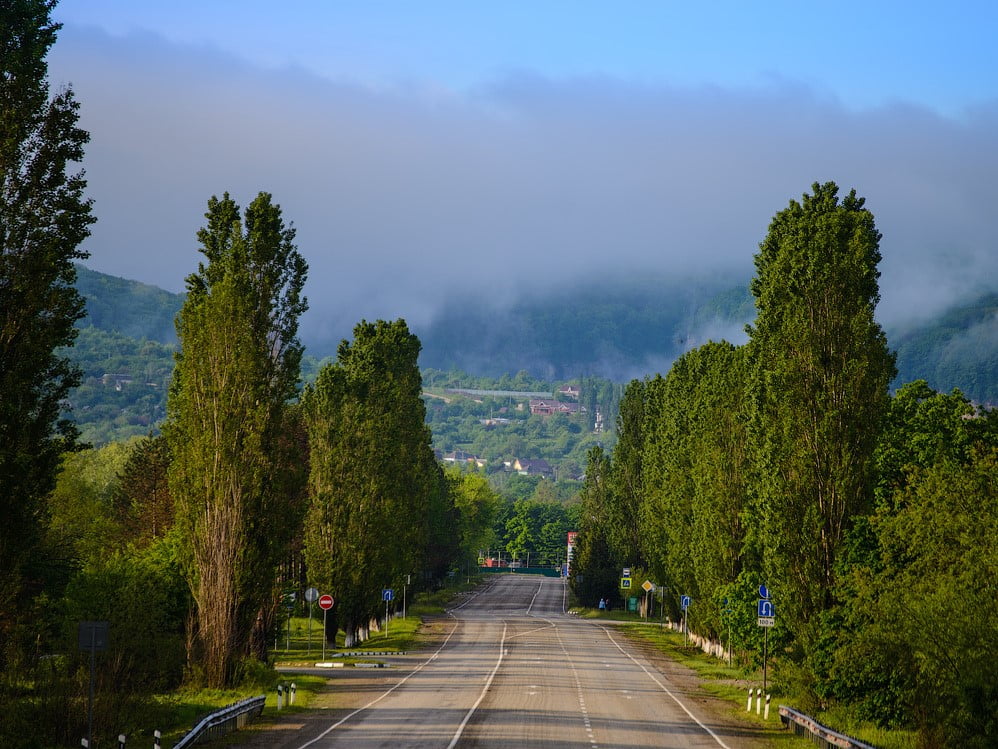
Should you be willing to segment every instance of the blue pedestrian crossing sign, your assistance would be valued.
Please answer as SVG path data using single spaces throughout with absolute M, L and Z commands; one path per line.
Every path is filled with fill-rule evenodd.
M 393 589 L 383 589 L 382 594 L 382 600 L 386 602 L 392 601 L 394 597 L 394 593 Z

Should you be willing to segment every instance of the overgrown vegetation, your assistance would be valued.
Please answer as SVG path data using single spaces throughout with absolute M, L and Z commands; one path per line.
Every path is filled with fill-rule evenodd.
M 867 720 L 884 729 L 916 732 L 921 747 L 992 747 L 998 735 L 998 685 L 984 655 L 998 648 L 998 628 L 991 605 L 998 562 L 991 542 L 998 520 L 998 411 L 977 408 L 957 390 L 945 396 L 919 380 L 889 395 L 894 363 L 874 318 L 879 240 L 871 214 L 853 192 L 839 202 L 836 187 L 828 183 L 777 215 L 757 258 L 757 318 L 746 347 L 710 343 L 679 358 L 666 376 L 630 384 L 622 406 L 613 458 L 597 448 L 590 452 L 572 586 L 584 606 L 604 597 L 619 603 L 618 570 L 630 564 L 664 588 L 667 613 L 678 620 L 680 596 L 690 596 L 689 622 L 700 635 L 719 639 L 731 633 L 743 652 L 760 653 L 763 628 L 757 624 L 757 604 L 764 585 L 777 612 L 769 640 L 778 685 L 806 712 L 827 714 L 845 726 Z

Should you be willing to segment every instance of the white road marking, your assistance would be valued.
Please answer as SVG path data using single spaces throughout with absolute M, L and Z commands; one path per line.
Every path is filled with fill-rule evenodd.
M 447 749 L 453 749 L 458 742 L 465 728 L 473 715 L 485 697 L 502 663 L 505 652 L 504 646 L 508 624 L 504 622 L 504 627 L 500 644 L 500 655 L 478 699 L 465 716 L 448 746 Z
M 512 640 L 541 631 L 552 628 L 554 624 L 546 619 L 547 625 L 542 627 L 538 627 L 527 631 L 517 633 L 509 636 L 508 640 Z M 541 646 L 528 644 L 523 647 L 543 647 Z
M 543 585 L 542 581 L 538 586 L 537 590 L 532 598 L 527 610 L 526 613 L 529 617 L 532 608 L 537 597 L 540 592 Z
M 561 637 L 560 631 L 557 626 L 553 622 L 549 622 L 554 626 L 555 632 L 566 659 L 571 669 L 574 680 L 576 684 L 580 709 L 582 715 L 584 728 L 590 741 L 590 745 L 594 747 L 598 746 L 594 737 L 591 723 L 585 701 L 583 690 L 574 659 L 569 654 Z
M 612 636 L 606 627 L 600 626 L 602 630 L 619 651 L 626 656 L 651 678 L 680 708 L 724 749 L 730 749 L 711 729 L 700 721 L 671 690 L 670 690 L 652 673 L 642 664 L 624 650 L 616 640 Z
M 461 622 L 455 622 L 455 626 L 447 636 L 438 650 L 428 659 L 417 667 L 409 674 L 392 687 L 370 702 L 350 713 L 311 740 L 299 746 L 298 749 L 305 749 L 325 737 L 334 730 L 356 715 L 379 702 L 397 689 L 436 658 L 445 648 Z

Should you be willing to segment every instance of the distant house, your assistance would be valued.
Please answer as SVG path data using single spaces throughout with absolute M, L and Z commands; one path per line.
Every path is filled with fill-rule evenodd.
M 503 417 L 493 417 L 485 419 L 480 419 L 479 423 L 487 428 L 491 428 L 497 426 L 509 425 L 511 423 L 511 419 Z
M 132 384 L 132 376 L 123 374 L 104 373 L 101 378 L 102 384 L 105 386 L 109 386 L 113 385 L 116 391 L 121 391 L 124 386 Z
M 580 396 L 580 389 L 578 385 L 567 384 L 558 388 L 557 393 L 565 397 L 571 398 L 574 400 L 578 400 Z
M 512 463 L 512 469 L 522 475 L 538 475 L 546 477 L 554 477 L 554 470 L 547 461 L 540 459 L 515 459 Z
M 581 409 L 580 404 L 553 400 L 532 399 L 529 403 L 530 411 L 532 415 L 537 415 L 548 416 L 561 413 L 569 415 L 579 413 Z
M 473 463 L 479 467 L 484 467 L 488 461 L 475 455 L 459 450 L 443 454 L 442 461 L 452 463 Z

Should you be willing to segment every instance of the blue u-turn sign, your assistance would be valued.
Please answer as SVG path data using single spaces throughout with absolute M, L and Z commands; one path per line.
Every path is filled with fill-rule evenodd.
M 387 602 L 392 601 L 394 597 L 394 593 L 393 589 L 383 589 L 382 595 L 383 601 Z
M 758 600 L 758 617 L 775 617 L 775 608 L 771 600 Z

